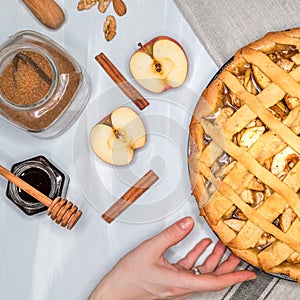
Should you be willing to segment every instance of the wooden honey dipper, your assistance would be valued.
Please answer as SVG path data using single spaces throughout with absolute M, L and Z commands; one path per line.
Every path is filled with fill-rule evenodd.
M 83 213 L 71 202 L 66 199 L 63 199 L 59 196 L 53 200 L 48 197 L 20 178 L 2 166 L 0 164 L 0 174 L 5 178 L 17 186 L 37 200 L 43 204 L 48 207 L 47 213 L 55 222 L 63 227 L 67 227 L 70 231 L 75 225 Z

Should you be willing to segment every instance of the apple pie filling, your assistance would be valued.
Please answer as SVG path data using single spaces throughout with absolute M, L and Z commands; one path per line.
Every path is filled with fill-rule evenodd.
M 299 154 L 288 146 L 281 151 L 263 162 L 263 166 L 273 174 L 283 180 L 296 164 L 299 160 Z M 247 91 L 255 95 L 259 93 L 271 83 L 270 79 L 256 66 L 252 64 L 245 64 L 243 69 L 234 70 L 233 72 Z M 243 104 L 241 100 L 224 84 L 222 95 L 223 107 L 205 118 L 217 126 L 222 126 Z M 265 133 L 269 131 L 268 127 L 257 117 L 249 122 L 243 129 L 233 135 L 232 142 L 241 148 L 248 149 Z M 240 198 L 252 208 L 257 209 L 267 199 L 273 194 L 273 190 L 266 185 L 254 176 L 247 187 L 239 194 Z M 299 53 L 295 47 L 291 46 L 281 46 L 281 51 L 272 52 L 268 56 L 270 59 L 287 72 L 291 71 L 297 66 L 294 60 L 296 61 Z M 211 171 L 215 178 L 223 180 L 229 173 L 237 161 L 224 151 L 215 161 L 211 167 Z M 223 215 L 224 223 L 229 227 L 236 232 L 239 232 L 248 219 L 241 210 L 233 206 Z M 296 106 L 298 100 L 285 95 L 284 99 L 269 108 L 270 112 L 278 119 L 282 121 L 286 118 L 290 110 Z M 296 216 L 292 209 L 287 206 L 284 212 L 279 216 L 274 219 L 273 224 L 285 232 L 289 229 Z M 276 240 L 270 233 L 264 233 L 255 246 L 260 249 L 262 249 Z M 206 187 L 210 194 L 214 193 L 216 189 L 209 180 L 203 177 Z M 204 141 L 207 146 L 212 140 L 211 137 L 205 134 Z
M 223 242 L 237 255 L 246 261 L 269 272 L 285 274 L 300 281 L 300 160 L 300 52 L 300 29 L 283 32 L 269 33 L 263 38 L 237 51 L 233 59 L 204 90 L 196 107 L 190 125 L 190 152 L 189 157 L 190 175 L 193 193 L 198 203 L 201 214 Z

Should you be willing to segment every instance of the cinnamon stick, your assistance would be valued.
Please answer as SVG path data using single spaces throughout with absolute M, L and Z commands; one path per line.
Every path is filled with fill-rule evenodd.
M 150 170 L 137 182 L 118 200 L 102 215 L 102 218 L 106 220 L 109 224 L 110 223 L 115 219 L 127 208 L 133 203 L 145 192 L 159 179 L 157 175 L 151 170 Z
M 97 61 L 111 78 L 119 87 L 125 94 L 130 100 L 132 100 L 139 109 L 142 110 L 149 105 L 149 102 L 131 85 L 116 67 L 107 57 L 104 53 L 101 52 L 100 54 L 95 57 Z

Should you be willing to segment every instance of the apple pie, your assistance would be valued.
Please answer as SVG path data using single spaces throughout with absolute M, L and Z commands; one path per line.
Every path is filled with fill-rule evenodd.
M 263 37 L 237 51 L 233 58 L 217 75 L 203 92 L 195 108 L 190 125 L 190 140 L 189 165 L 192 190 L 198 204 L 200 213 L 220 239 L 239 257 L 250 264 L 272 273 L 284 274 L 295 280 L 300 281 L 300 200 L 299 196 L 300 180 L 300 71 L 300 27 L 286 31 L 268 33 Z

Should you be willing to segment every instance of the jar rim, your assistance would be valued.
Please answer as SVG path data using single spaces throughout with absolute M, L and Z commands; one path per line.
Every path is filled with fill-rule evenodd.
M 48 177 L 50 181 L 51 185 L 50 191 L 48 196 L 49 198 L 53 198 L 56 193 L 58 188 L 57 183 L 55 179 L 55 174 L 53 170 L 48 166 L 42 163 L 42 162 L 30 160 L 31 161 L 26 161 L 17 166 L 13 172 L 16 176 L 20 177 L 22 173 L 28 170 L 33 169 L 38 169 L 44 172 Z M 45 205 L 38 201 L 35 203 L 30 203 L 21 198 L 18 191 L 18 187 L 15 185 L 11 183 L 10 185 L 9 183 L 9 188 L 11 195 L 13 195 L 15 201 L 19 204 L 28 208 L 39 208 L 44 206 Z

